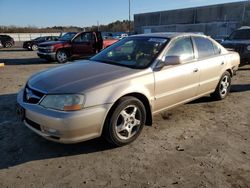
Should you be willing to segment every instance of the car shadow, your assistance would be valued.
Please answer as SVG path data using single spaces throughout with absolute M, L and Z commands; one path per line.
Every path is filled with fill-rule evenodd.
M 0 169 L 8 168 L 28 162 L 33 161 L 61 157 L 69 156 L 99 152 L 106 150 L 114 149 L 114 146 L 108 143 L 102 138 L 100 138 L 76 144 L 72 144 L 68 145 L 56 143 L 45 139 L 37 135 L 26 127 L 18 118 L 16 114 L 16 94 L 4 94 L 0 96 L 0 146 L 1 150 L 0 155 Z
M 250 64 L 250 63 L 243 63 L 239 65 L 238 71 L 241 71 L 250 70 L 250 66 L 249 68 Z
M 29 51 L 27 49 L 21 48 L 2 48 L 1 47 L 0 52 L 2 51 L 3 52 L 18 52 Z
M 234 93 L 235 92 L 241 92 L 250 91 L 250 84 L 235 84 L 231 86 L 231 88 L 230 92 Z
M 239 71 L 243 71 L 250 70 L 250 66 L 249 68 L 247 67 L 243 68 L 245 67 L 242 67 L 237 70 Z
M 5 63 L 5 65 L 25 65 L 40 64 L 47 64 L 52 63 L 54 62 L 49 62 L 43 59 L 39 58 L 23 58 L 21 59 L 0 59 L 1 62 Z
M 237 92 L 241 92 L 250 91 L 250 84 L 233 84 L 231 87 L 230 92 L 232 93 Z M 192 104 L 203 103 L 215 102 L 215 101 L 212 97 L 208 96 L 203 96 L 205 97 L 202 97 L 188 103 L 188 104 Z
M 208 96 L 203 96 L 205 97 L 202 97 L 188 103 L 186 104 L 191 104 L 204 103 L 215 102 L 215 101 L 212 97 Z

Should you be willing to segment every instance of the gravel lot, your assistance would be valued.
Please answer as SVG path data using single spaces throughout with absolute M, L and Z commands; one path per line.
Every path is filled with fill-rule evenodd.
M 113 148 L 101 138 L 79 144 L 65 145 L 50 142 L 35 134 L 18 121 L 15 111 L 16 94 L 25 83 L 28 77 L 39 70 L 50 68 L 58 65 L 37 58 L 36 52 L 25 51 L 20 48 L 0 49 L 0 61 L 6 64 L 4 68 L 0 68 L 0 180 L 0 187 L 78 187 L 182 187 L 221 187 L 225 188 L 234 187 L 245 188 L 250 186 L 250 65 L 242 66 L 233 80 L 232 93 L 223 101 L 212 101 L 208 96 L 155 116 L 153 126 L 146 126 L 140 137 L 133 143 L 127 146 L 119 148 Z

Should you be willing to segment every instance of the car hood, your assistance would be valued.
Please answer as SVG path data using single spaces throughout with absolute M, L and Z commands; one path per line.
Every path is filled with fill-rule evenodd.
M 49 41 L 47 42 L 43 42 L 38 45 L 41 47 L 50 46 L 58 44 L 63 44 L 69 42 L 67 41 Z
M 51 94 L 62 93 L 82 93 L 89 89 L 96 87 L 101 85 L 132 74 L 141 71 L 137 69 L 133 69 L 125 67 L 102 63 L 95 62 L 86 60 L 87 61 L 81 61 L 74 63 L 64 65 L 44 71 L 34 75 L 29 79 L 28 84 L 30 87 L 43 92 Z

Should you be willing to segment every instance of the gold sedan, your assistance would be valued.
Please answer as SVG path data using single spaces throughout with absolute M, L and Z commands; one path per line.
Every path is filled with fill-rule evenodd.
M 151 125 L 153 114 L 166 110 L 209 94 L 217 100 L 224 99 L 230 90 L 231 80 L 237 69 L 240 61 L 237 53 L 228 51 L 212 39 L 203 35 L 187 33 L 157 33 L 153 34 L 138 35 L 127 37 L 112 45 L 90 59 L 60 66 L 34 75 L 28 80 L 25 87 L 19 93 L 17 99 L 19 113 L 26 126 L 38 134 L 50 140 L 63 143 L 72 143 L 84 141 L 104 135 L 113 145 L 121 146 L 132 142 L 139 136 L 145 124 Z

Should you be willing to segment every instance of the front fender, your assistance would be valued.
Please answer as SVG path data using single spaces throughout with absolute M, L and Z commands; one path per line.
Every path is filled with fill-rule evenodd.
M 138 93 L 143 95 L 146 96 L 150 103 L 154 100 L 154 79 L 153 72 L 151 71 L 145 71 L 144 73 L 140 73 L 140 75 L 136 75 L 131 79 L 127 79 L 117 80 L 110 83 L 101 87 L 99 87 L 85 93 L 86 99 L 85 107 L 89 107 L 98 105 L 107 104 L 113 104 L 123 96 L 127 95 L 131 93 Z

